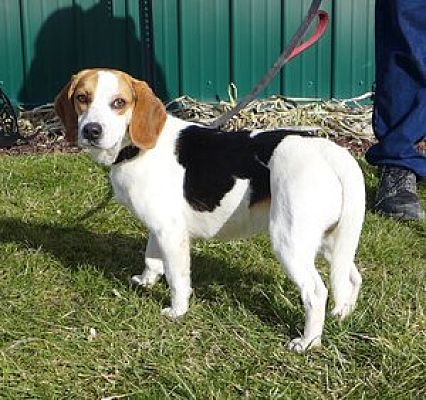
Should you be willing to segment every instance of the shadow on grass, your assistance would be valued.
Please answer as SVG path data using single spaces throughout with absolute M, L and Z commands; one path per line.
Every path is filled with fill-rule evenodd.
M 144 266 L 143 255 L 141 251 L 146 245 L 146 239 L 125 235 L 115 232 L 106 234 L 92 232 L 80 226 L 66 226 L 54 224 L 27 222 L 12 218 L 0 218 L 0 243 L 15 243 L 24 247 L 42 251 L 49 254 L 61 262 L 64 267 L 75 270 L 88 265 L 107 276 L 127 284 L 130 276 L 141 273 Z M 290 335 L 296 332 L 295 322 L 301 322 L 302 315 L 282 301 L 277 304 L 274 300 L 277 296 L 272 292 L 278 283 L 272 274 L 253 271 L 242 271 L 235 262 L 232 267 L 218 257 L 196 254 L 192 254 L 192 283 L 197 298 L 210 303 L 220 303 L 220 295 L 214 287 L 218 285 L 225 291 L 236 307 L 241 305 L 264 322 L 275 327 L 284 324 L 291 327 Z M 264 290 L 258 293 L 253 293 L 250 285 L 263 284 Z M 292 286 L 282 275 L 282 281 L 285 285 L 284 290 Z M 160 302 L 165 298 L 158 298 Z
M 378 180 L 377 172 L 376 168 L 370 165 L 363 159 L 359 164 L 363 172 L 365 184 L 366 196 L 366 209 L 372 211 L 374 206 Z

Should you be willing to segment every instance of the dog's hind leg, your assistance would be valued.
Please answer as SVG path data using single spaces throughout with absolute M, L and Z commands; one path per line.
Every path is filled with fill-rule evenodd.
M 131 284 L 136 286 L 149 287 L 153 286 L 161 277 L 164 273 L 164 264 L 162 258 L 160 249 L 154 234 L 150 232 L 145 253 L 145 269 L 141 275 L 134 275 L 131 279 Z
M 362 172 L 357 163 L 349 154 L 334 146 L 323 147 L 324 154 L 330 166 L 339 180 L 340 186 L 342 203 L 340 209 L 340 214 L 336 225 L 332 231 L 325 235 L 324 240 L 325 255 L 330 263 L 330 281 L 335 304 L 331 314 L 342 321 L 354 309 L 360 288 L 362 279 L 354 263 L 355 256 L 359 241 L 365 212 L 365 186 Z
M 362 281 L 361 275 L 352 260 L 345 268 L 342 264 L 331 263 L 331 282 L 335 305 L 331 313 L 337 319 L 342 320 L 348 316 L 352 312 L 355 307 Z M 349 270 L 349 280 L 346 274 L 341 273 L 340 269 Z M 349 286 L 344 284 L 344 281 L 349 282 Z M 342 279 L 340 275 L 346 275 L 346 277 Z
M 302 352 L 309 348 L 321 345 L 321 337 L 324 323 L 327 294 L 327 290 L 314 264 L 317 246 L 319 245 L 320 236 L 304 229 L 300 225 L 299 235 L 291 231 L 290 224 L 286 226 L 281 223 L 275 225 L 272 221 L 270 229 L 271 240 L 274 251 L 280 261 L 286 274 L 296 285 L 300 292 L 305 312 L 305 322 L 303 335 L 292 340 L 289 345 L 289 349 L 296 352 Z
M 334 231 L 327 236 L 323 242 L 324 256 L 330 264 L 330 280 L 332 292 L 334 299 L 334 307 L 331 313 L 337 319 L 342 320 L 348 316 L 355 307 L 362 281 L 361 276 L 354 262 L 355 253 L 358 240 L 359 239 L 344 235 L 340 230 L 338 225 Z

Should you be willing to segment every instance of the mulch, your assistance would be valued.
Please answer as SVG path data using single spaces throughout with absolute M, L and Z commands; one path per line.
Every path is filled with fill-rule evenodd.
M 342 102 L 328 102 L 300 105 L 295 105 L 284 98 L 275 96 L 268 99 L 255 102 L 226 125 L 225 130 L 234 131 L 242 128 L 257 129 L 280 127 L 285 126 L 306 129 L 313 128 L 317 130 L 318 135 L 327 137 L 344 147 L 348 148 L 354 155 L 363 155 L 375 140 L 371 129 L 371 107 L 358 105 L 354 107 Z M 0 155 L 6 155 L 10 156 L 55 153 L 77 153 L 81 151 L 78 147 L 67 142 L 64 135 L 63 128 L 53 109 L 53 104 L 47 104 L 32 110 L 21 111 L 18 118 L 18 122 L 20 138 L 14 141 L 0 133 Z M 225 102 L 215 105 L 198 102 L 188 97 L 183 97 L 170 103 L 169 111 L 175 115 L 183 119 L 205 123 L 213 120 L 220 114 L 233 106 L 232 102 Z
M 0 155 L 19 155 L 55 153 L 76 153 L 81 150 L 77 147 L 67 142 L 65 139 L 63 128 L 55 112 L 52 104 L 48 104 L 29 110 L 20 110 L 17 123 L 18 129 L 18 135 L 12 130 L 7 134 L 0 129 Z
M 0 155 L 7 155 L 11 156 L 22 155 L 43 154 L 54 153 L 77 153 L 81 151 L 78 147 L 67 142 L 62 134 L 54 136 L 48 132 L 38 131 L 40 132 L 27 132 L 26 135 L 16 141 L 15 143 L 6 145 L 0 146 Z
M 26 137 L 20 139 L 12 145 L 0 146 L 0 155 L 14 156 L 21 155 L 29 155 L 55 153 L 78 153 L 82 150 L 74 145 L 72 145 L 67 142 L 62 134 L 52 137 L 51 133 L 41 131 L 36 133 L 31 133 Z M 330 139 L 348 149 L 355 155 L 362 156 L 371 145 L 371 141 L 365 140 L 356 140 L 346 137 L 336 137 Z

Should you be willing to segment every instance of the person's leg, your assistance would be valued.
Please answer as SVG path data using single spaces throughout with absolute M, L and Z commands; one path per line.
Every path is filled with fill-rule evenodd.
M 375 95 L 373 125 L 378 142 L 369 149 L 366 155 L 367 160 L 370 164 L 379 166 L 381 177 L 375 205 L 376 210 L 382 213 L 406 219 L 420 219 L 423 215 L 416 191 L 416 177 L 426 177 L 426 154 L 419 150 L 418 144 L 426 139 L 426 23 L 426 8 L 423 0 L 376 0 L 376 91 Z

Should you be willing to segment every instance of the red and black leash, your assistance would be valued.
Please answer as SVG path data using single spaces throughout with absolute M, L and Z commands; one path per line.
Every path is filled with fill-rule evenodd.
M 288 45 L 282 52 L 277 60 L 271 68 L 253 89 L 250 93 L 245 96 L 234 108 L 223 114 L 209 125 L 210 128 L 219 128 L 229 121 L 234 116 L 238 113 L 257 97 L 257 96 L 271 81 L 285 64 L 300 54 L 319 40 L 327 29 L 329 21 L 328 13 L 319 10 L 322 0 L 313 0 L 306 16 L 297 30 L 291 39 Z M 300 43 L 307 32 L 312 22 L 317 17 L 318 19 L 317 26 L 313 34 L 306 42 Z

